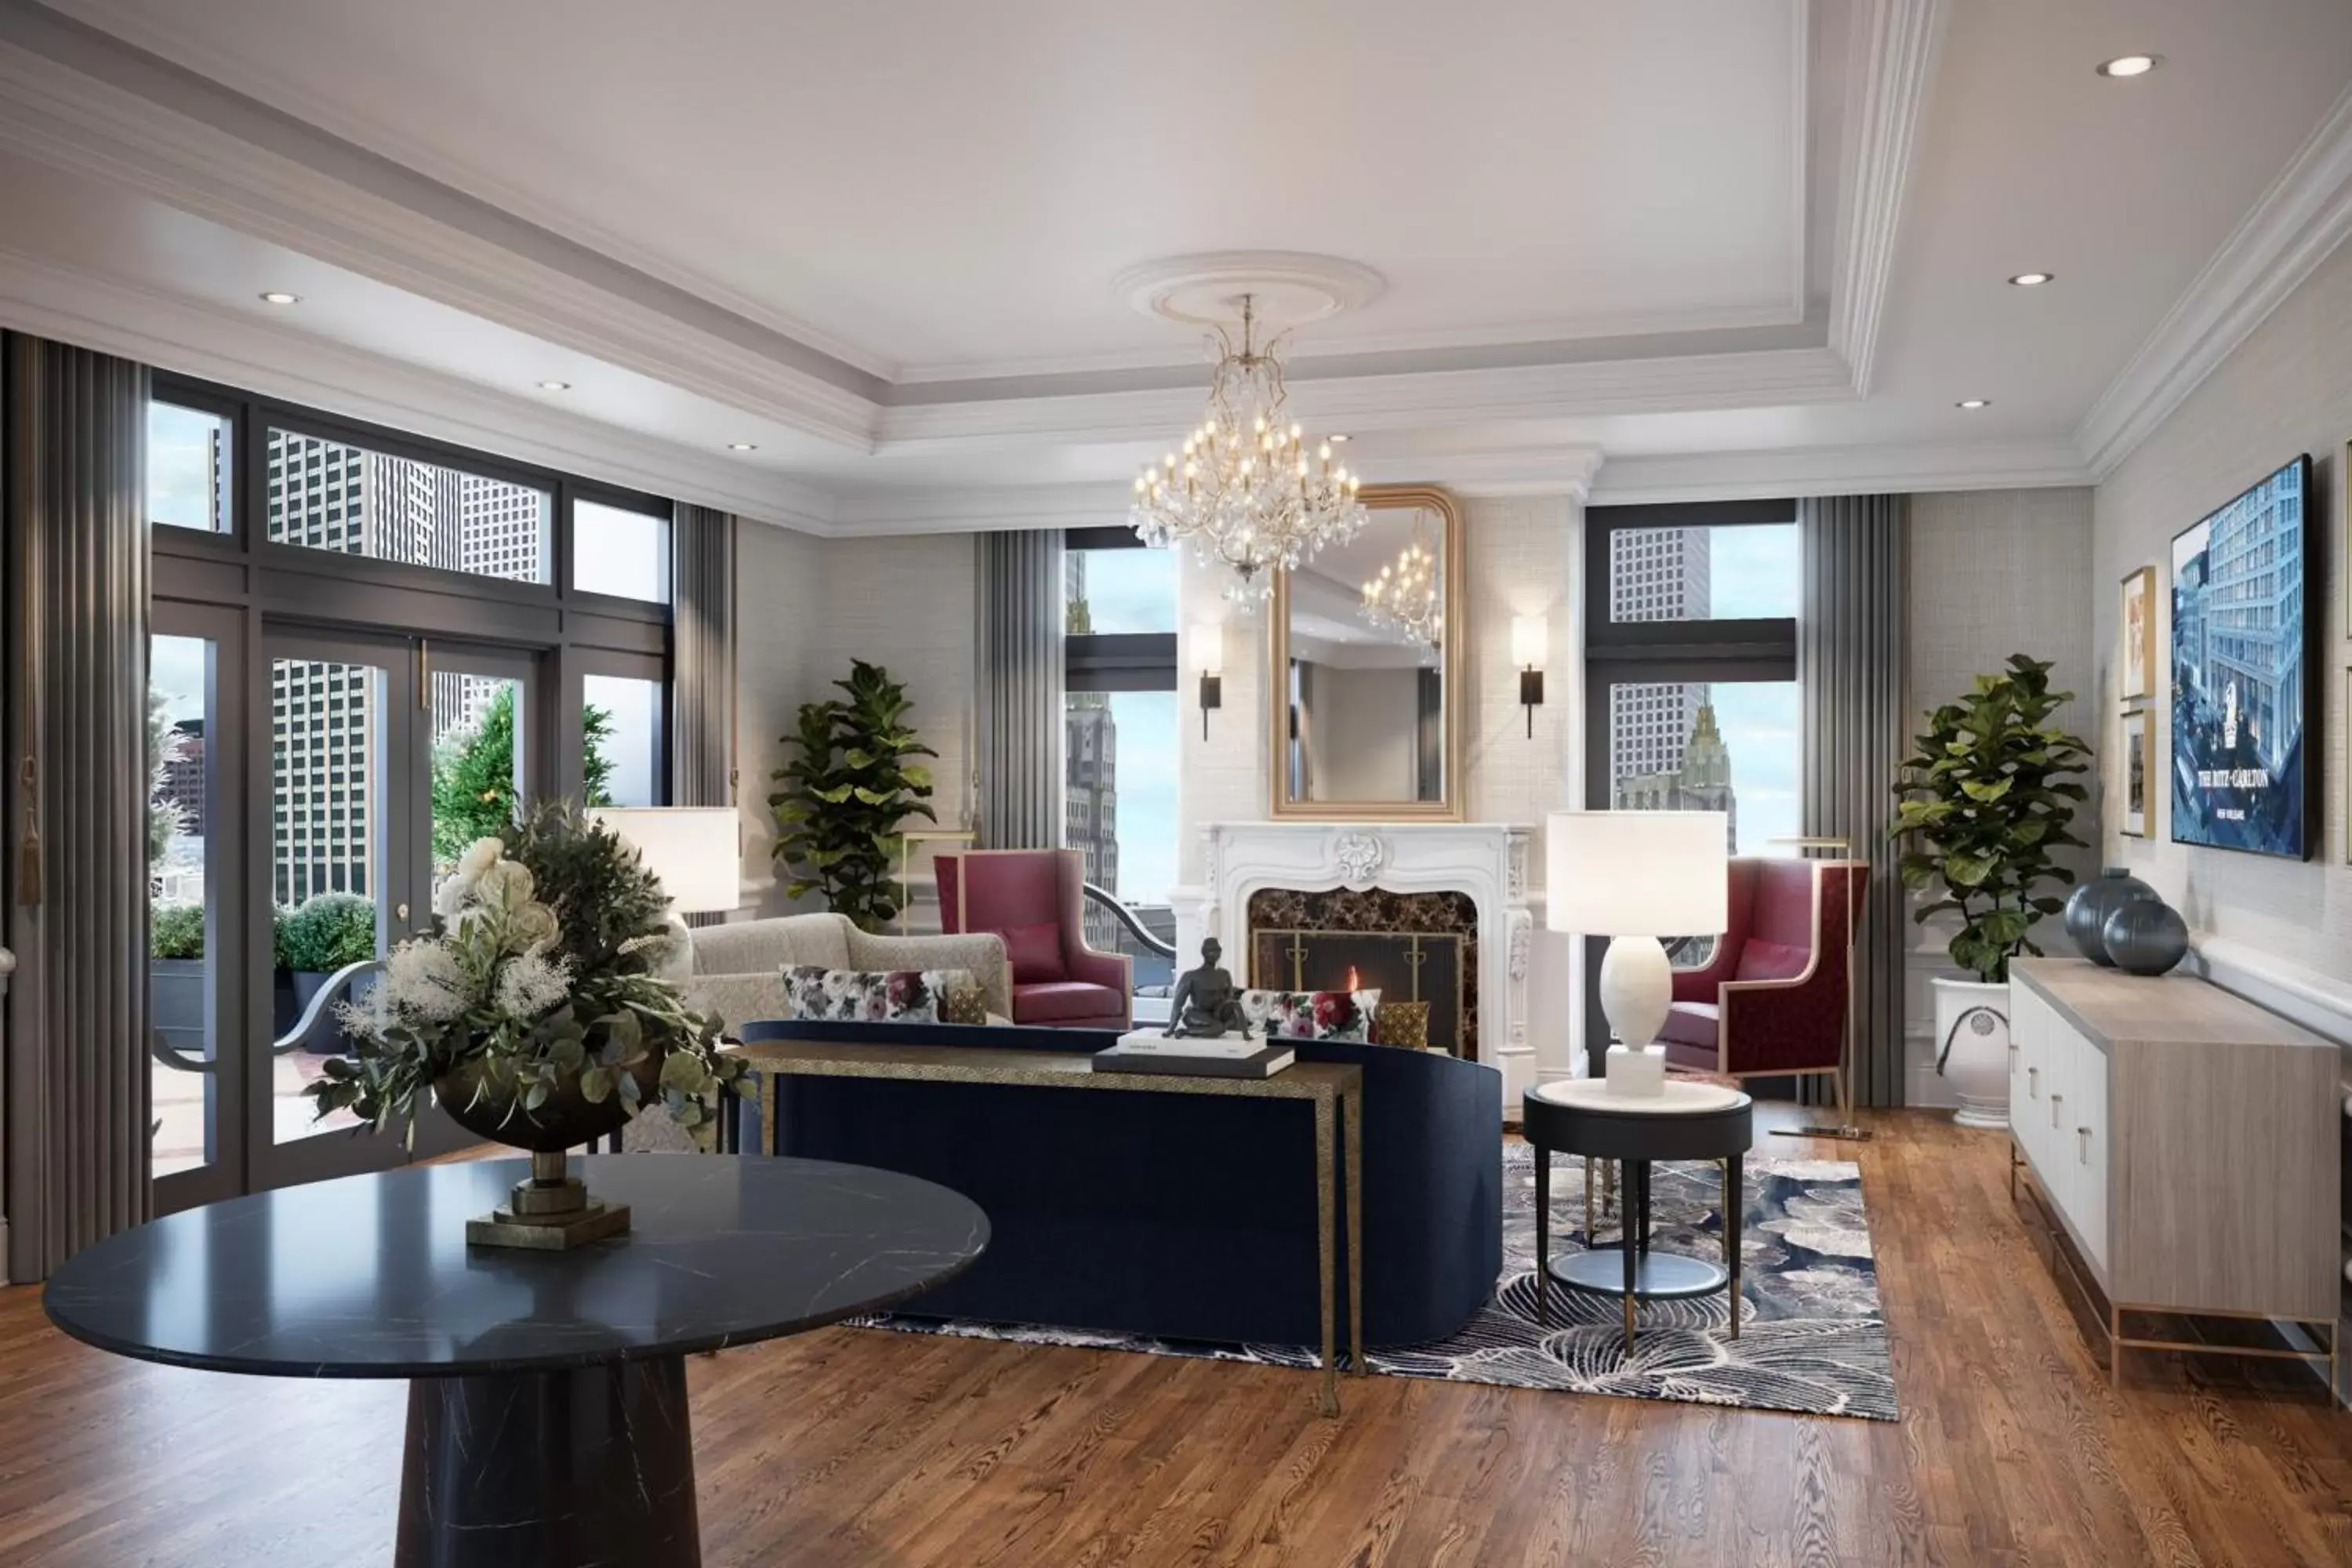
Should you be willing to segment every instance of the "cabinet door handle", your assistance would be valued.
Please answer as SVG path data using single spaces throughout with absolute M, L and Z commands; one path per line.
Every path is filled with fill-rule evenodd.
M 2060 1115 L 2063 1096 L 2054 1092 L 2050 1098 L 2051 1123 L 2053 1128 L 2061 1124 Z
M 2078 1163 L 2087 1164 L 2088 1161 L 2091 1133 L 2091 1129 L 2087 1127 L 2078 1127 Z
M 2038 1068 L 2028 1067 L 2029 1092 L 2031 1097 L 2039 1098 L 2038 1079 Z

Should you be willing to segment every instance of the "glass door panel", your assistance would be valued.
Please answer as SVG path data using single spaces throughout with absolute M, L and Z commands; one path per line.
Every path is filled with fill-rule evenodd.
M 150 995 L 152 1121 L 151 1172 L 158 1181 L 212 1166 L 221 1156 L 218 991 L 222 943 L 213 931 L 206 896 L 208 827 L 215 797 L 208 765 L 207 742 L 220 732 L 214 710 L 215 643 L 205 637 L 157 635 L 150 642 L 148 750 L 149 784 Z
M 273 1035 L 257 1068 L 254 1152 L 260 1186 L 396 1164 L 405 1156 L 397 1140 L 375 1136 L 347 1111 L 317 1120 L 304 1089 L 321 1075 L 326 1059 L 349 1048 L 322 995 L 333 975 L 352 963 L 381 958 L 419 911 L 409 845 L 412 789 L 401 762 L 411 753 L 416 731 L 415 658 L 406 643 L 278 637 L 269 639 L 267 660 L 268 827 L 258 845 L 273 904 Z
M 1801 833 L 1801 744 L 1799 687 L 1793 679 L 1703 679 L 1669 668 L 1659 672 L 1682 679 L 1601 681 L 1596 695 L 1605 695 L 1605 747 L 1601 770 L 1610 810 L 1719 811 L 1727 815 L 1727 852 L 1740 857 L 1795 853 L 1772 843 Z M 1710 961 L 1719 932 L 1660 936 L 1675 968 L 1699 968 Z M 1588 943 L 1587 1045 L 1611 1038 L 1595 991 L 1603 941 Z

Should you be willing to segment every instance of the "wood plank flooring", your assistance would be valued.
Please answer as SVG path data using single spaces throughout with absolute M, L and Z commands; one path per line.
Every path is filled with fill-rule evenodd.
M 2142 1356 L 2113 1393 L 2008 1192 L 2004 1141 L 1921 1112 L 1876 1116 L 1879 1140 L 1860 1147 L 1766 1137 L 1759 1152 L 1861 1159 L 1904 1418 L 1865 1423 L 1384 1378 L 1348 1383 L 1342 1418 L 1318 1418 L 1310 1375 L 1204 1362 L 839 1330 L 692 1361 L 706 1562 L 776 1568 L 1232 1565 L 1235 1568 L 1558 1564 L 1783 1565 L 2285 1565 L 2352 1563 L 2352 1415 L 2326 1407 L 2316 1380 L 2294 1369 Z M 19 1568 L 375 1563 L 391 1559 L 404 1386 L 236 1378 L 132 1363 L 87 1349 L 47 1328 L 34 1289 L 0 1290 L 0 1563 Z

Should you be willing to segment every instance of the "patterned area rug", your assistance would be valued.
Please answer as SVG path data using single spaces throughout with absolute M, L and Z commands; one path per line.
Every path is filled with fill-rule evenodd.
M 1535 1322 L 1533 1152 L 1525 1143 L 1506 1144 L 1503 1285 L 1461 1332 L 1443 1342 L 1370 1353 L 1374 1373 L 1893 1421 L 1898 1413 L 1857 1165 L 1848 1163 L 1750 1157 L 1746 1163 L 1746 1225 L 1742 1239 L 1746 1309 L 1739 1340 L 1730 1339 L 1725 1295 L 1642 1303 L 1633 1355 L 1624 1353 L 1620 1299 L 1552 1287 L 1550 1328 Z M 1306 1347 L 1195 1343 L 1074 1330 L 890 1316 L 858 1320 L 861 1326 L 1024 1342 L 1243 1361 L 1311 1369 L 1316 1356 Z M 1653 1247 L 1720 1260 L 1719 1168 L 1708 1163 L 1660 1165 L 1653 1172 Z M 1559 1155 L 1552 1169 L 1554 1256 L 1582 1247 L 1583 1161 Z M 1613 1220 L 1601 1221 L 1602 1239 L 1613 1239 Z

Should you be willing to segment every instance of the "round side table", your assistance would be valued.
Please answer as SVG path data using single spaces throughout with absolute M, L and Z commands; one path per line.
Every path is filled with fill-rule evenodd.
M 1712 1084 L 1670 1079 L 1655 1097 L 1612 1096 L 1604 1080 L 1587 1079 L 1543 1084 L 1525 1093 L 1522 1133 L 1536 1152 L 1537 1300 L 1538 1322 L 1549 1323 L 1549 1284 L 1622 1296 L 1626 1350 L 1633 1349 L 1638 1300 L 1695 1297 L 1727 1289 L 1732 1338 L 1740 1331 L 1740 1239 L 1743 1207 L 1742 1160 L 1752 1143 L 1752 1100 L 1743 1092 Z M 1659 1161 L 1719 1161 L 1724 1172 L 1724 1264 L 1650 1247 L 1651 1165 Z M 1553 1263 L 1549 1245 L 1550 1156 L 1557 1152 L 1623 1163 L 1622 1240 L 1614 1248 L 1593 1247 Z

